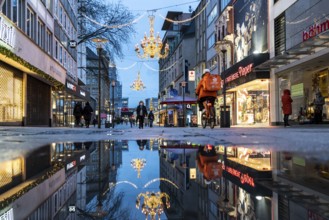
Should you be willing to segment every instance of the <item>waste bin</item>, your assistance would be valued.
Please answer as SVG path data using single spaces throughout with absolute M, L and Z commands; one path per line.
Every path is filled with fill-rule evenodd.
M 179 117 L 178 120 L 178 127 L 185 127 L 184 124 L 184 122 L 183 117 Z
M 110 128 L 111 126 L 111 125 L 110 121 L 105 121 L 105 128 Z
M 225 106 L 220 106 L 220 127 L 222 127 L 229 128 L 230 126 L 230 106 L 226 106 L 226 108 L 223 107 Z

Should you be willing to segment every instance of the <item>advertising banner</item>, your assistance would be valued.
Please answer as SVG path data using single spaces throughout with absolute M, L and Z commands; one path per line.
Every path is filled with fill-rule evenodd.
M 264 53 L 267 49 L 267 19 L 268 21 L 267 12 L 267 0 L 237 0 L 234 6 L 234 27 L 235 35 L 234 33 L 235 59 L 235 63 L 240 61 L 249 55 L 255 53 Z

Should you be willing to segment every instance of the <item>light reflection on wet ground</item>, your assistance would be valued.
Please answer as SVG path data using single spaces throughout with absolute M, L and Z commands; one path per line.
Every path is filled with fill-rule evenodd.
M 38 215 L 42 219 L 65 219 L 69 217 L 80 219 L 145 219 L 145 215 L 163 219 L 225 219 L 229 216 L 240 219 L 271 219 L 274 214 L 276 219 L 283 219 L 288 216 L 296 216 L 291 219 L 329 219 L 329 160 L 323 159 L 323 155 L 312 152 L 279 152 L 258 148 L 247 148 L 243 146 L 228 146 L 157 139 L 139 140 L 114 140 L 90 142 L 70 142 L 49 144 L 33 151 L 24 156 L 15 158 L 11 161 L 1 162 L 0 203 L 0 216 L 12 215 L 17 219 L 36 219 Z M 46 192 L 40 197 L 39 191 Z M 18 209 L 24 205 L 26 209 Z M 27 201 L 34 201 L 27 205 Z

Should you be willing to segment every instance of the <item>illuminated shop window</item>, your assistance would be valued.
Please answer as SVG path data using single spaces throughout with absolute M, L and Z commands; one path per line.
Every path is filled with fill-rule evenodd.
M 23 81 L 22 76 L 18 74 L 8 70 L 0 66 L 0 85 L 1 83 L 0 90 L 0 122 L 14 122 L 21 121 L 23 116 Z

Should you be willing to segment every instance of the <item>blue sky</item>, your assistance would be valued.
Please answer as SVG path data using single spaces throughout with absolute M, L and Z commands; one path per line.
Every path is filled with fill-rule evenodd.
M 165 17 L 168 11 L 177 11 L 188 12 L 190 4 L 193 11 L 197 6 L 200 1 L 186 0 L 152 0 L 154 1 L 146 0 L 121 0 L 121 3 L 129 8 L 133 13 L 137 17 L 146 13 L 135 25 L 136 34 L 132 36 L 130 44 L 123 47 L 124 55 L 125 57 L 121 60 L 116 60 L 116 64 L 119 75 L 119 81 L 121 81 L 123 86 L 123 97 L 129 97 L 129 107 L 136 107 L 139 101 L 147 98 L 156 97 L 158 96 L 158 81 L 159 83 L 158 71 L 153 71 L 159 69 L 158 63 L 156 59 L 142 60 L 137 57 L 134 49 L 136 44 L 140 42 L 146 32 L 149 37 L 149 20 L 147 11 L 157 9 L 154 13 L 155 17 L 154 29 L 155 33 L 159 32 L 161 37 L 165 34 L 161 30 L 164 20 L 159 15 L 159 14 Z M 133 82 L 137 77 L 138 70 L 140 72 L 142 81 L 146 87 L 144 90 L 140 91 L 131 90 L 130 87 Z

